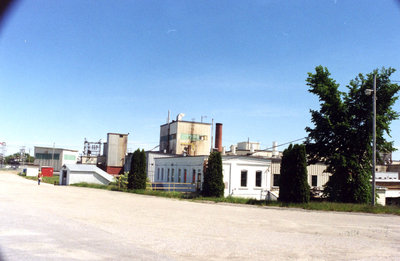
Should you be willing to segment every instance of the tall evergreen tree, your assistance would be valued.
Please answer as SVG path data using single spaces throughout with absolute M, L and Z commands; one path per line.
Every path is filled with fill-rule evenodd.
M 390 122 L 398 118 L 399 114 L 392 109 L 397 98 L 396 94 L 400 90 L 398 85 L 391 82 L 389 77 L 396 71 L 391 68 L 378 70 L 366 75 L 359 74 L 347 87 L 348 93 L 339 91 L 339 85 L 330 76 L 328 69 L 318 65 L 314 74 L 309 73 L 306 81 L 310 92 L 318 96 L 320 103 L 320 110 L 311 110 L 313 128 L 307 126 L 308 137 L 306 143 L 309 163 L 321 161 L 327 164 L 327 171 L 333 174 L 326 185 L 324 192 L 331 201 L 362 203 L 370 202 L 371 198 L 370 187 L 370 181 L 372 170 L 372 106 L 373 102 L 371 97 L 365 94 L 365 89 L 373 89 L 373 75 L 377 74 L 377 150 L 381 152 L 389 152 L 394 151 L 393 142 L 386 141 L 384 134 L 390 135 Z
M 293 146 L 291 143 L 288 148 L 284 150 L 281 164 L 280 177 L 280 182 L 279 199 L 280 201 L 290 203 L 288 202 L 304 203 L 309 202 L 310 194 L 310 189 L 309 185 L 307 181 L 307 170 L 306 153 L 305 146 L 297 144 Z
M 222 197 L 224 194 L 224 188 L 222 168 L 222 158 L 220 152 L 212 152 L 209 157 L 208 161 L 208 165 L 205 174 L 204 173 L 203 194 L 204 196 L 213 197 Z
M 146 189 L 146 178 L 147 180 L 146 171 L 146 157 L 145 152 L 144 150 L 140 151 L 140 149 L 138 149 L 133 153 L 131 163 L 131 167 L 130 171 L 128 175 L 128 189 Z

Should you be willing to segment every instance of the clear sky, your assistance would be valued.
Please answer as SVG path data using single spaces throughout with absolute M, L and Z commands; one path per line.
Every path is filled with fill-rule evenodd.
M 57 1 L 46 0 L 24 1 L 20 0 L 9 12 L 0 29 L 0 141 L 7 142 L 7 155 L 16 152 L 23 146 L 33 154 L 33 146 L 55 146 L 83 151 L 84 137 L 91 141 L 105 140 L 108 132 L 130 133 L 128 147 L 150 149 L 159 144 L 159 126 L 165 123 L 169 109 L 173 119 L 179 113 L 186 113 L 184 120 L 201 119 L 223 123 L 223 147 L 249 139 L 260 143 L 263 149 L 271 147 L 273 140 L 280 144 L 306 136 L 305 127 L 311 126 L 309 109 L 318 109 L 318 97 L 308 93 L 305 78 L 318 65 L 326 66 L 343 89 L 358 73 L 370 73 L 373 69 L 390 66 L 400 70 L 400 3 L 393 0 L 327 0 L 289 1 L 273 0 L 179 1 L 79 0 Z M 392 123 L 392 138 L 400 149 L 400 121 Z M 400 81 L 400 73 L 396 72 L 392 79 Z M 400 152 L 396 152 L 393 159 L 400 160 Z M 394 108 L 400 112 L 400 101 Z

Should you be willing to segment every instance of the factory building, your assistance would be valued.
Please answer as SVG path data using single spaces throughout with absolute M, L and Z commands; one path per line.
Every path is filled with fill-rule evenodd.
M 75 164 L 78 159 L 78 150 L 72 150 L 60 148 L 48 147 L 42 147 L 34 146 L 34 157 L 35 155 L 34 165 L 41 167 L 45 166 L 48 167 L 52 167 L 55 171 L 59 171 L 64 164 Z
M 265 199 L 269 197 L 270 200 L 276 200 L 278 195 L 271 191 L 271 177 L 270 173 L 271 165 L 271 161 L 267 159 L 258 158 L 247 156 L 222 156 L 224 191 L 224 197 L 231 196 L 246 198 Z M 204 179 L 204 173 L 208 158 L 207 156 L 202 156 L 188 157 L 176 156 L 167 158 L 155 158 L 155 176 L 154 174 L 155 185 L 160 185 L 168 190 L 175 188 L 179 189 L 181 187 L 191 188 L 191 191 L 201 190 Z
M 112 133 L 107 133 L 107 143 L 104 143 L 104 155 L 98 160 L 98 164 L 103 164 L 103 167 L 107 173 L 114 175 L 122 174 L 124 169 L 125 158 L 127 151 L 128 134 Z
M 124 171 L 125 160 L 127 152 L 128 134 L 114 133 L 107 133 L 107 142 L 101 144 L 101 140 L 97 142 L 89 142 L 85 138 L 83 155 L 81 157 L 81 164 L 90 165 L 95 165 L 112 175 L 122 174 Z
M 225 152 L 223 148 L 223 154 L 234 156 L 234 155 L 243 156 L 247 155 L 248 156 L 258 158 L 262 158 L 271 160 L 271 169 L 270 173 L 271 187 L 271 192 L 274 192 L 275 194 L 279 194 L 280 176 L 280 171 L 282 156 L 282 152 L 277 150 L 278 146 L 277 142 L 273 142 L 271 148 L 263 150 L 260 147 L 260 143 L 248 141 L 244 141 L 230 146 L 230 151 Z M 324 186 L 328 181 L 331 174 L 326 171 L 327 166 L 322 163 L 315 163 L 317 164 L 307 165 L 307 174 L 308 172 L 307 180 L 310 186 L 312 192 L 314 196 L 318 197 L 322 196 Z
M 211 146 L 211 124 L 191 121 L 182 121 L 183 114 L 179 114 L 176 121 L 168 122 L 160 126 L 160 146 L 159 144 L 160 151 L 169 154 L 183 155 L 194 156 L 205 155 L 209 155 Z

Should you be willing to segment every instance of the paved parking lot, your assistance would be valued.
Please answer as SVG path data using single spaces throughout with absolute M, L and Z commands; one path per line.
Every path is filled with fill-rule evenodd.
M 1 171 L 0 176 L 0 251 L 2 260 L 289 260 L 400 260 L 400 217 L 391 215 L 351 214 L 242 206 L 200 203 L 92 189 L 43 184 L 39 186 L 35 182 Z

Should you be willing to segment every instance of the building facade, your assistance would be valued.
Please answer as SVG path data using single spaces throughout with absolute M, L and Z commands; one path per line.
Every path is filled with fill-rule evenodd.
M 271 185 L 270 172 L 271 164 L 270 160 L 244 156 L 222 156 L 224 191 L 224 196 L 232 196 L 248 198 L 265 199 L 270 191 Z M 201 190 L 204 178 L 205 167 L 209 156 L 195 156 L 193 157 L 179 157 L 155 158 L 155 173 L 154 177 L 155 183 L 174 184 L 174 188 L 182 184 L 193 184 L 192 191 Z M 172 187 L 168 185 L 168 190 Z M 276 199 L 276 195 L 273 197 Z
M 34 149 L 35 160 L 34 161 L 34 165 L 38 165 L 40 167 L 46 166 L 47 167 L 52 167 L 55 171 L 59 171 L 64 164 L 75 164 L 78 159 L 78 150 L 72 150 L 60 148 L 46 147 L 41 147 L 35 146 Z
M 164 152 L 168 154 L 187 155 L 194 156 L 205 155 L 209 155 L 211 147 L 211 124 L 207 123 L 191 122 L 187 121 L 177 120 L 160 126 L 160 152 Z
M 115 175 L 123 173 L 123 170 L 125 161 L 125 157 L 127 152 L 128 134 L 112 133 L 107 133 L 107 143 L 104 144 L 104 149 L 105 167 L 106 172 L 110 174 Z M 102 157 L 98 157 L 97 161 L 99 162 L 99 159 L 102 159 Z

